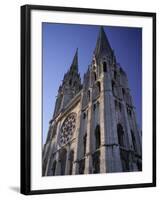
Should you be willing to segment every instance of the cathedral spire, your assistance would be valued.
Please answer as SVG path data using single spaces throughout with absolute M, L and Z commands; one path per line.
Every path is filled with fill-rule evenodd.
M 76 52 L 75 54 L 71 65 L 70 70 L 74 70 L 78 71 L 78 49 L 77 47 Z
M 68 103 L 80 90 L 82 88 L 80 75 L 78 71 L 78 49 L 77 49 L 73 58 L 72 62 L 70 66 L 70 68 L 64 76 L 61 86 L 58 92 L 58 99 L 57 101 L 59 106 L 56 107 L 56 111 L 54 115 L 55 115 L 65 107 Z
M 104 30 L 103 26 L 100 27 L 100 28 L 98 37 L 96 45 L 94 52 L 95 57 L 98 58 L 102 55 L 105 54 L 110 54 L 112 53 L 112 49 L 110 45 L 107 37 Z
M 78 48 L 77 48 L 73 58 L 72 62 L 68 71 L 66 71 L 68 72 L 64 74 L 63 83 L 63 84 L 67 82 L 68 82 L 69 78 L 71 82 L 71 78 L 72 80 L 75 76 L 79 76 L 78 69 Z

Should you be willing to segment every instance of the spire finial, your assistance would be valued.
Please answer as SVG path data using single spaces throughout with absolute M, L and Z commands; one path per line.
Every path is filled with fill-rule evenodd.
M 76 69 L 78 72 L 78 48 L 77 48 L 72 62 L 70 69 L 73 70 L 71 69 Z
M 103 26 L 100 26 L 99 34 L 98 37 L 95 50 L 94 49 L 94 53 L 97 58 L 103 53 L 108 54 L 106 53 L 112 52 L 112 50 L 107 37 L 105 33 L 104 28 Z

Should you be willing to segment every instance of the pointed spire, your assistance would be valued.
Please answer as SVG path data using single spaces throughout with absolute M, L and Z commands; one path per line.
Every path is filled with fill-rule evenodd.
M 104 28 L 101 26 L 100 28 L 98 37 L 96 45 L 94 52 L 95 57 L 97 58 L 101 55 L 105 53 L 106 54 L 110 53 L 109 54 L 113 51 L 112 50 L 107 37 L 105 33 Z
M 80 75 L 78 71 L 78 48 L 77 48 L 71 64 L 69 70 L 68 69 L 67 74 L 66 72 L 62 81 L 62 85 L 66 85 L 66 86 L 68 85 L 70 87 L 74 85 L 71 83 L 74 83 L 76 79 L 77 84 L 80 84 L 81 86 L 81 80 Z
M 77 47 L 76 52 L 73 59 L 70 69 L 73 70 L 74 68 L 77 72 L 78 70 L 78 49 Z
M 69 102 L 80 90 L 82 88 L 81 84 L 81 80 L 80 75 L 78 71 L 78 49 L 77 49 L 74 56 L 72 63 L 70 66 L 70 68 L 64 76 L 63 80 L 62 81 L 62 85 L 59 91 L 57 91 L 61 94 L 57 97 L 62 98 L 61 105 L 59 109 L 60 112 Z

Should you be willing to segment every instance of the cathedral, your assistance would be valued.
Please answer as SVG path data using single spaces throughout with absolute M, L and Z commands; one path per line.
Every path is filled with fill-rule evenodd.
M 42 175 L 45 176 L 71 175 L 86 174 L 104 173 L 125 172 L 142 171 L 142 136 L 137 124 L 134 104 L 131 96 L 126 73 L 117 62 L 114 52 L 109 42 L 103 27 L 100 27 L 95 49 L 94 50 L 91 62 L 84 76 L 82 84 L 78 68 L 78 49 L 76 52 L 68 72 L 64 76 L 62 83 L 59 88 L 52 119 L 49 124 L 48 136 L 43 148 L 42 161 Z

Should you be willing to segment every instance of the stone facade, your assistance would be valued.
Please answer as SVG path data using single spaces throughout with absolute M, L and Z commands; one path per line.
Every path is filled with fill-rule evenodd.
M 121 67 L 117 63 L 116 58 L 105 33 L 103 27 L 101 27 L 99 33 L 96 45 L 91 63 L 84 75 L 83 84 L 81 84 L 81 79 L 78 70 L 78 49 L 76 52 L 69 70 L 64 76 L 62 85 L 60 85 L 54 111 L 53 118 L 51 119 L 47 138 L 43 150 L 43 167 L 42 172 L 43 176 L 86 174 L 102 173 L 121 172 L 142 171 L 142 148 L 141 133 L 137 126 L 136 119 L 135 110 L 128 85 L 127 75 Z

